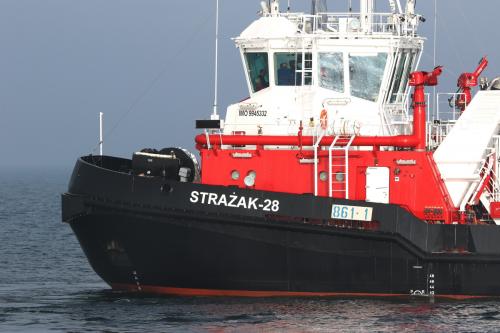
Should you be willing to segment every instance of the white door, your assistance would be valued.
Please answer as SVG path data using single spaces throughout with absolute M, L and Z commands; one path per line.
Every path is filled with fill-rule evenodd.
M 366 202 L 389 203 L 389 182 L 390 172 L 389 168 L 385 167 L 368 167 L 366 173 Z

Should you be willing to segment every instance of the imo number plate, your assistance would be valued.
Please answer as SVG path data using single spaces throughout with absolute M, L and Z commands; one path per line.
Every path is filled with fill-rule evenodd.
M 372 221 L 373 208 L 371 207 L 351 206 L 343 205 L 332 205 L 332 212 L 331 217 L 334 219 L 352 220 L 357 221 Z

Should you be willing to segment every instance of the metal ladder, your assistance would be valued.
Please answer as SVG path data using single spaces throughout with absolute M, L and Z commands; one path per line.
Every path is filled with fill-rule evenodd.
M 489 147 L 484 151 L 488 152 L 476 174 L 477 180 L 471 184 L 464 199 L 460 205 L 460 210 L 465 210 L 466 205 L 473 206 L 481 202 L 488 212 L 491 213 L 491 202 L 500 202 L 500 184 L 497 175 L 499 162 L 497 157 L 498 145 L 496 141 L 494 147 Z M 498 141 L 497 136 L 493 140 Z
M 498 157 L 498 153 L 500 144 L 500 137 L 495 135 L 493 139 L 494 143 L 493 147 L 489 148 L 490 152 L 480 170 L 478 175 L 481 175 L 481 179 L 475 190 L 470 198 L 469 205 L 473 205 L 481 201 L 483 205 L 490 214 L 491 212 L 491 202 L 500 202 L 500 180 L 497 175 L 499 170 L 500 161 Z
M 313 69 L 313 65 L 312 54 L 313 50 L 304 48 L 303 44 L 302 52 L 296 55 L 296 67 L 295 71 L 296 75 L 295 80 L 297 77 L 297 75 L 300 75 L 300 82 L 296 82 L 295 86 L 308 86 L 312 85 Z M 299 62 L 299 54 L 301 55 L 301 61 Z M 306 79 L 310 80 L 306 84 Z M 297 68 L 300 63 L 300 69 Z M 301 42 L 304 44 L 304 40 Z M 309 56 L 311 58 L 306 58 Z
M 478 177 L 480 177 L 480 179 L 477 183 L 473 183 L 468 192 L 469 196 L 468 195 L 469 199 L 467 203 L 469 205 L 477 205 L 480 200 L 481 196 L 486 189 L 487 186 L 491 184 L 490 180 L 493 172 L 494 164 L 494 160 L 496 155 L 494 151 L 488 155 L 485 159 L 478 173 Z M 463 203 L 460 209 L 464 209 L 465 205 Z
M 333 197 L 335 192 L 340 192 L 344 193 L 344 198 L 349 200 L 349 150 L 355 138 L 355 134 L 351 136 L 336 136 L 329 148 L 329 197 Z M 340 152 L 340 154 L 334 154 L 334 152 Z M 338 144 L 342 144 L 342 146 L 337 146 Z M 336 172 L 334 174 L 334 168 Z
M 318 153 L 318 149 L 322 140 L 326 133 L 326 131 L 321 131 L 321 132 L 317 137 L 313 146 L 314 154 L 314 195 L 318 197 L 318 166 L 319 162 Z

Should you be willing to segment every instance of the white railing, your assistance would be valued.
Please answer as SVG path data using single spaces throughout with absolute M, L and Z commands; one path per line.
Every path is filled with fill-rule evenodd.
M 434 111 L 432 120 L 439 120 L 456 121 L 460 117 L 461 111 L 457 109 L 456 104 L 457 99 L 461 96 L 465 96 L 465 93 L 438 93 L 436 96 L 436 108 Z M 446 105 L 445 110 L 443 110 L 443 105 Z M 442 99 L 445 98 L 445 101 Z
M 494 165 L 493 161 L 495 156 L 495 152 L 492 152 L 487 155 L 478 172 L 478 176 L 480 177 L 480 182 L 471 184 L 472 193 L 468 199 L 468 202 L 464 201 L 464 202 L 461 206 L 461 210 L 463 210 L 466 202 L 469 205 L 475 205 L 479 202 L 481 194 L 480 192 L 486 191 L 489 195 L 489 201 L 491 202 L 495 192 L 496 178 L 493 171 Z
M 426 144 L 429 149 L 436 149 L 443 141 L 451 130 L 455 124 L 455 121 L 444 121 L 434 120 L 431 122 L 427 122 L 427 129 Z
M 497 175 L 499 162 L 497 157 L 498 145 L 500 144 L 498 135 L 496 136 L 493 143 L 495 147 L 490 147 L 485 150 L 488 152 L 477 172 L 477 174 L 479 181 L 472 183 L 461 205 L 461 210 L 464 210 L 466 205 L 477 205 L 480 200 L 482 201 L 486 209 L 491 213 L 490 203 L 500 201 L 500 183 Z
M 419 16 L 412 16 L 389 13 L 374 13 L 363 16 L 359 13 L 348 12 L 340 13 L 320 13 L 315 15 L 300 13 L 282 13 L 281 15 L 296 23 L 301 31 L 306 33 L 327 32 L 338 34 L 382 34 L 404 36 L 415 36 L 419 25 Z
M 491 202 L 499 202 L 500 200 L 500 186 L 499 181 L 497 177 L 497 175 L 492 169 L 491 171 L 491 175 L 489 179 L 488 186 L 486 186 L 486 191 L 488 196 L 488 200 Z
M 427 147 L 430 149 L 435 149 L 440 145 L 451 130 L 462 113 L 455 105 L 458 98 L 465 94 L 461 93 L 436 93 L 436 106 L 434 110 L 428 109 L 427 118 Z
M 387 125 L 390 126 L 394 124 L 407 124 L 410 119 L 409 115 L 410 103 L 409 93 L 398 93 L 391 96 L 396 96 L 395 101 L 391 102 L 384 103 L 382 107 L 384 111 L 385 117 L 389 119 L 387 119 Z
M 396 133 L 403 134 L 410 134 L 411 128 L 407 125 L 410 125 L 413 119 L 410 113 L 412 102 L 410 93 L 398 93 L 394 102 L 389 103 L 385 103 L 382 105 L 385 125 L 390 128 L 388 132 L 390 133 L 399 127 L 399 131 Z M 431 116 L 429 110 L 430 100 L 431 96 L 429 93 L 425 93 L 425 96 L 427 108 L 426 116 L 428 124 L 431 121 Z
M 497 176 L 499 171 L 500 162 L 498 154 L 500 150 L 500 136 L 494 136 L 493 141 L 493 152 L 495 152 L 493 161 L 494 163 L 491 173 L 489 188 L 490 202 L 500 202 L 500 180 Z

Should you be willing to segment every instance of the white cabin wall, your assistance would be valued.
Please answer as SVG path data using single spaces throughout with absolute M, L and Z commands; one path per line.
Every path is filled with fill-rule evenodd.
M 392 126 L 385 104 L 391 88 L 392 76 L 396 64 L 393 52 L 400 52 L 404 49 L 422 50 L 423 39 L 418 37 L 409 37 L 374 31 L 370 33 L 359 31 L 355 32 L 355 38 L 350 32 L 336 33 L 329 30 L 320 32 L 300 31 L 298 22 L 285 16 L 265 16 L 252 23 L 236 40 L 236 44 L 240 48 L 250 99 L 229 107 L 226 122 L 225 133 L 230 134 L 234 131 L 244 131 L 248 134 L 258 134 L 259 125 L 263 127 L 263 134 L 284 135 L 296 135 L 301 119 L 305 128 L 309 127 L 309 119 L 313 117 L 315 125 L 319 125 L 319 116 L 324 106 L 329 114 L 329 126 L 340 119 L 362 122 L 360 135 L 393 135 L 401 134 L 402 124 Z M 384 71 L 378 98 L 376 102 L 351 96 L 351 87 L 349 57 L 351 53 L 359 56 L 376 53 L 387 53 L 387 63 Z M 276 72 L 274 57 L 275 52 L 294 53 L 312 53 L 313 63 L 312 86 L 276 86 Z M 318 75 L 319 70 L 318 52 L 326 53 L 333 52 L 344 54 L 344 94 L 320 87 Z M 253 92 L 251 78 L 246 68 L 245 52 L 266 52 L 268 56 L 268 73 L 269 87 L 261 91 Z M 266 115 L 247 117 L 239 114 L 239 109 L 253 103 L 255 110 L 266 111 Z M 374 10 L 375 0 L 363 0 L 356 3 L 362 6 L 363 15 L 370 19 Z M 329 99 L 345 99 L 345 103 L 331 103 L 325 107 L 325 101 Z M 371 20 L 364 27 L 371 30 Z M 295 127 L 292 131 L 289 127 Z

